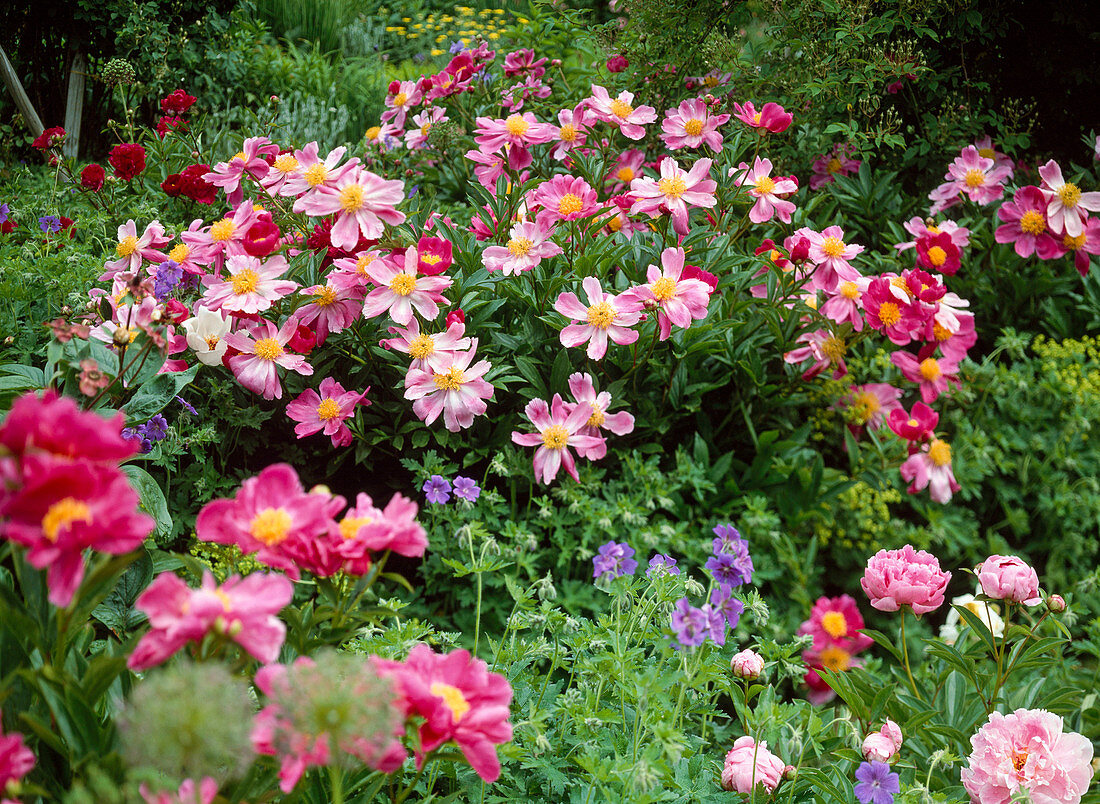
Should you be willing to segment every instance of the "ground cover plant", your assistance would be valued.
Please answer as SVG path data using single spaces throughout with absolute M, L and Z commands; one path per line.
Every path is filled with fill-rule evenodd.
M 66 157 L 60 126 L 26 139 L 27 164 L 6 167 L 0 210 L 0 408 L 0 784 L 6 801 L 131 802 L 609 801 L 1093 802 L 1100 636 L 1097 452 L 1090 439 L 1098 371 L 1100 139 L 1069 153 L 1033 152 L 1013 113 L 984 107 L 928 121 L 916 99 L 965 82 L 927 41 L 961 34 L 922 12 L 850 16 L 842 33 L 875 56 L 857 64 L 806 22 L 835 14 L 803 3 L 786 28 L 766 7 L 636 2 L 607 7 L 357 7 L 269 3 L 223 8 L 225 58 L 152 82 L 118 58 L 97 73 L 120 112 L 109 149 Z M 200 88 L 228 69 L 240 77 L 235 108 Z M 797 76 L 807 59 L 856 77 Z

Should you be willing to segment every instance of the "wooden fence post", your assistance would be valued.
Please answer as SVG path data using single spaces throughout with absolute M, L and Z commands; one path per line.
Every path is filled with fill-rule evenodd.
M 1 45 L 0 47 L 0 72 L 7 87 L 33 136 L 37 137 L 44 131 L 44 127 Z
M 82 52 L 77 51 L 72 61 L 70 69 L 64 126 L 67 135 L 62 147 L 63 155 L 72 158 L 76 158 L 78 153 L 85 87 L 86 60 Z

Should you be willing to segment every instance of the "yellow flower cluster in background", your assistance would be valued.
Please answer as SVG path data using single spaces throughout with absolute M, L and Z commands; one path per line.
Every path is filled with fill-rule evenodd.
M 513 23 L 525 24 L 529 21 L 521 16 L 509 21 L 504 9 L 487 9 L 476 10 L 467 6 L 456 6 L 451 14 L 429 14 L 425 17 L 401 17 L 402 25 L 388 26 L 384 29 L 413 42 L 423 39 L 425 44 L 430 46 L 429 54 L 433 57 L 446 55 L 451 42 L 461 41 L 466 48 L 473 46 L 475 38 L 480 37 L 489 41 L 499 40 Z
M 823 547 L 835 541 L 842 548 L 857 551 L 861 554 L 869 554 L 895 542 L 897 525 L 891 514 L 890 505 L 901 501 L 903 495 L 894 488 L 880 490 L 860 480 L 837 497 L 836 511 L 840 512 L 836 518 L 828 521 L 820 520 L 815 524 L 815 532 Z
M 1039 334 L 1032 343 L 1032 348 L 1043 361 L 1043 367 L 1045 375 L 1055 377 L 1062 383 L 1064 392 L 1072 395 L 1078 400 L 1093 400 L 1100 397 L 1100 338 L 1086 337 L 1078 340 L 1068 339 L 1059 342 L 1050 340 Z

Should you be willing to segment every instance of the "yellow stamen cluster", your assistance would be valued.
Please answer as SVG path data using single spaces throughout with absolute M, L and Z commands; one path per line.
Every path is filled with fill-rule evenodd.
M 91 519 L 91 510 L 87 504 L 72 497 L 65 497 L 49 507 L 41 523 L 43 534 L 49 543 L 57 543 L 62 528 L 67 528 L 76 522 L 90 523 Z
M 119 257 L 127 257 L 138 250 L 138 237 L 130 235 L 124 238 L 120 241 L 116 247 L 116 252 Z
M 320 287 L 313 292 L 316 304 L 321 307 L 326 307 L 331 305 L 337 301 L 337 291 L 331 287 L 326 285 Z
M 587 320 L 588 324 L 599 329 L 607 329 L 613 324 L 615 316 L 615 310 L 609 302 L 603 301 L 590 306 L 587 311 Z
M 855 300 L 859 298 L 860 294 L 859 287 L 855 282 L 849 281 L 845 281 L 839 285 L 839 293 L 845 298 L 851 300 Z
M 339 416 L 341 411 L 338 403 L 334 400 L 330 398 L 326 398 L 318 405 L 317 412 L 319 418 L 323 421 L 330 420 Z
M 1025 233 L 1033 235 L 1038 235 L 1044 232 L 1046 228 L 1046 222 L 1045 217 L 1041 212 L 1034 210 L 1029 210 L 1021 216 L 1019 223 L 1021 230 Z
M 315 187 L 323 183 L 327 179 L 328 173 L 328 169 L 321 161 L 310 166 L 303 172 L 303 176 L 307 182 L 311 187 Z
M 1076 207 L 1080 201 L 1081 195 L 1081 190 L 1074 184 L 1070 183 L 1066 183 L 1055 192 L 1061 200 L 1064 207 L 1071 209 Z
M 847 620 L 843 613 L 838 611 L 829 611 L 822 617 L 821 624 L 823 629 L 834 639 L 838 639 L 846 636 L 848 631 Z
M 515 137 L 522 137 L 530 127 L 530 123 L 523 118 L 520 114 L 511 114 L 505 121 L 505 126 L 509 134 Z
M 666 301 L 675 295 L 677 282 L 674 279 L 662 276 L 652 283 L 651 290 L 655 299 L 659 301 Z
M 264 360 L 275 360 L 284 354 L 284 349 L 275 338 L 265 338 L 257 341 L 255 345 L 254 352 L 257 357 Z
M 591 402 L 592 412 L 586 423 L 587 426 L 594 427 L 598 427 L 602 426 L 606 418 L 604 411 Z
M 567 193 L 562 196 L 559 202 L 558 212 L 563 216 L 575 214 L 581 211 L 583 207 L 583 201 L 579 196 L 573 193 Z
M 415 359 L 423 359 L 434 353 L 435 349 L 433 340 L 429 335 L 421 334 L 410 340 L 409 352 L 410 356 Z
M 933 358 L 925 358 L 919 365 L 919 372 L 922 378 L 927 381 L 933 382 L 940 378 L 942 373 L 937 360 Z
M 254 538 L 268 546 L 278 545 L 288 537 L 293 521 L 289 513 L 284 508 L 267 508 L 257 513 L 253 518 L 250 524 L 250 533 Z
M 562 425 L 555 424 L 545 429 L 542 433 L 543 444 L 549 449 L 562 449 L 566 447 L 568 441 L 569 433 L 567 429 Z
M 578 136 L 578 132 L 575 126 L 571 124 L 565 124 L 560 128 L 559 135 L 559 139 L 565 142 L 574 142 Z
M 224 218 L 211 225 L 210 233 L 211 237 L 214 242 L 223 242 L 229 240 L 233 235 L 235 231 L 235 225 L 231 218 Z
M 933 246 L 927 250 L 927 253 L 929 261 L 934 267 L 940 267 L 944 265 L 947 259 L 947 255 L 945 250 L 939 246 Z
M 404 273 L 398 273 L 391 281 L 389 285 L 392 292 L 399 296 L 408 296 L 415 290 L 416 280 L 414 276 Z
M 840 362 L 845 354 L 847 348 L 843 339 L 835 336 L 831 336 L 822 343 L 821 348 L 823 354 L 828 358 L 831 363 L 836 364 Z
M 775 189 L 775 183 L 773 179 L 767 176 L 762 176 L 757 179 L 755 183 L 756 190 L 762 195 L 766 195 L 774 193 Z
M 172 248 L 168 255 L 169 259 L 177 263 L 182 263 L 188 258 L 190 251 L 189 247 L 182 243 L 180 243 Z
M 621 166 L 616 172 L 616 178 L 623 182 L 628 183 L 634 179 L 636 175 L 635 171 L 630 166 Z
M 684 124 L 685 133 L 689 136 L 698 136 L 702 133 L 704 126 L 704 121 L 694 118 L 687 120 Z
M 436 374 L 433 378 L 435 384 L 438 389 L 446 391 L 451 391 L 458 390 L 465 381 L 464 372 L 460 369 L 453 366 L 444 373 Z
M 363 208 L 365 204 L 364 196 L 365 192 L 363 187 L 357 184 L 352 184 L 340 190 L 339 197 L 342 209 L 350 213 L 355 212 Z
M 460 690 L 451 685 L 440 682 L 433 682 L 429 688 L 432 695 L 443 699 L 444 703 L 451 712 L 453 724 L 457 724 L 466 713 L 470 710 L 471 706 Z
M 935 466 L 946 466 L 951 464 L 951 450 L 949 445 L 944 441 L 940 439 L 933 439 L 929 447 L 929 458 Z
M 675 176 L 670 178 L 663 178 L 658 181 L 657 185 L 660 192 L 666 196 L 673 199 L 679 199 L 687 188 L 685 180 L 680 176 Z
M 967 187 L 974 188 L 980 187 L 984 185 L 986 181 L 986 176 L 984 172 L 980 170 L 971 168 L 965 173 L 965 183 Z
M 361 528 L 369 524 L 374 520 L 370 517 L 365 516 L 363 517 L 346 517 L 339 522 L 339 530 L 341 537 L 345 540 L 350 539 L 356 536 Z
M 282 173 L 289 173 L 297 169 L 299 165 L 298 160 L 291 154 L 282 154 L 276 158 L 273 164 L 274 169 Z
M 520 258 L 527 256 L 533 246 L 532 242 L 529 238 L 520 237 L 510 239 L 506 247 L 513 257 Z
M 634 110 L 630 104 L 617 98 L 610 102 L 610 108 L 613 115 L 622 118 L 628 117 Z
M 231 281 L 233 293 L 236 295 L 243 295 L 255 292 L 259 282 L 259 276 L 256 271 L 250 268 L 243 268 L 233 275 Z
M 822 245 L 823 253 L 830 258 L 835 258 L 842 255 L 846 247 L 844 242 L 840 239 L 834 236 L 829 236 L 824 238 Z

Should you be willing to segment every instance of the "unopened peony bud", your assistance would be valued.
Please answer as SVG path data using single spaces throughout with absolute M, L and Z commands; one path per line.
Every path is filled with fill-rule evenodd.
M 787 780 L 794 780 L 797 776 L 797 767 L 790 765 L 785 765 L 783 772 L 783 778 Z
M 1060 613 L 1065 611 L 1067 607 L 1065 599 L 1060 595 L 1055 594 L 1048 597 L 1046 601 L 1046 604 L 1049 610 L 1054 613 Z
M 747 680 L 753 680 L 759 677 L 763 671 L 764 667 L 764 660 L 759 654 L 751 650 L 744 650 L 733 656 L 731 662 L 731 670 L 736 677 Z

